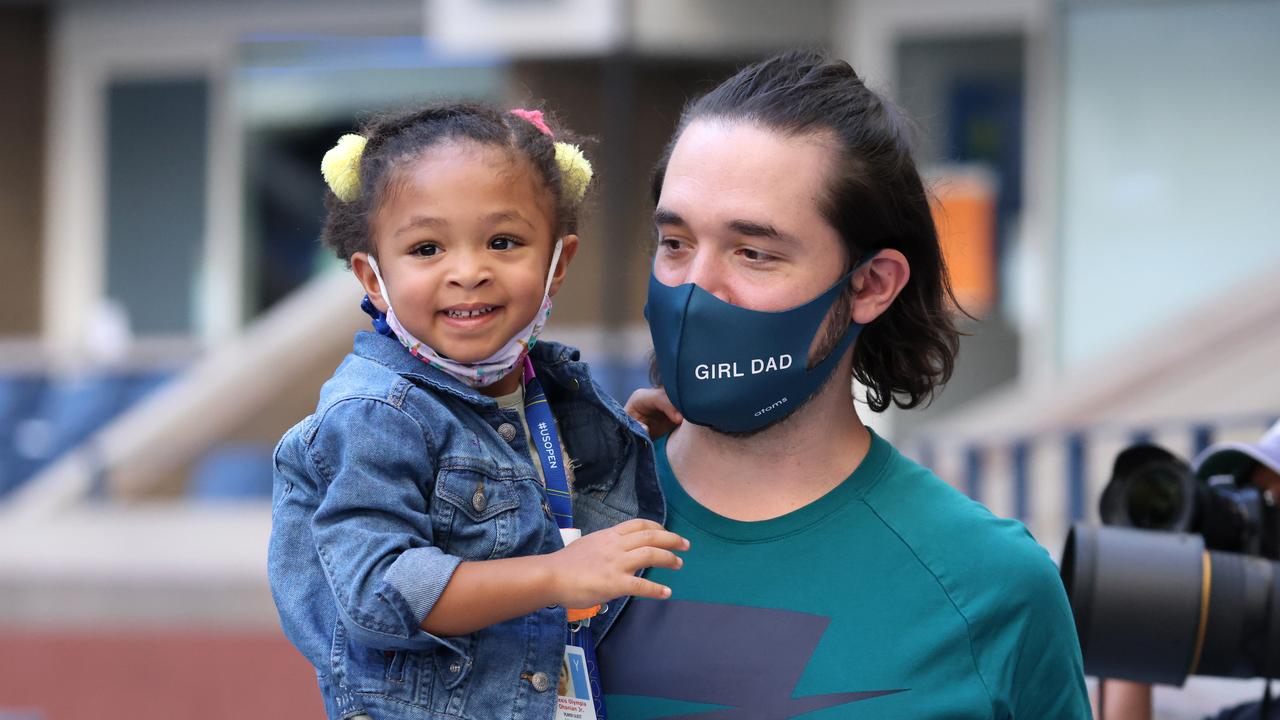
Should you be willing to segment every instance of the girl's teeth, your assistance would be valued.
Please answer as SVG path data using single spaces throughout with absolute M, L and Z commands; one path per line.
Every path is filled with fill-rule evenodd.
M 479 316 L 491 312 L 493 308 L 492 307 L 468 311 L 448 311 L 448 316 L 455 318 L 470 318 Z

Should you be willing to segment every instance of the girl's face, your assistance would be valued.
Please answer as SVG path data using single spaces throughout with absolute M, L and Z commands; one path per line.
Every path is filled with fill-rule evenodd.
M 396 173 L 370 223 L 378 265 L 397 316 L 408 331 L 442 355 L 459 362 L 476 362 L 490 357 L 531 322 L 541 306 L 555 239 L 553 202 L 530 163 L 505 149 L 463 140 L 445 142 L 428 149 Z M 376 307 L 385 312 L 387 307 L 365 253 L 354 253 L 351 265 Z M 549 292 L 555 295 L 577 247 L 577 236 L 566 236 Z

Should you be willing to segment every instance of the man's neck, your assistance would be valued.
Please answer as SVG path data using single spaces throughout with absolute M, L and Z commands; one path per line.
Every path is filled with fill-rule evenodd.
M 687 423 L 674 430 L 667 443 L 667 456 L 682 487 L 698 502 L 718 514 L 737 520 L 763 520 L 783 515 L 815 501 L 845 480 L 861 462 L 870 447 L 870 433 L 859 419 L 847 382 L 837 378 L 850 378 L 847 367 L 837 368 L 833 380 L 789 419 L 753 436 L 740 438 L 718 433 L 704 426 Z

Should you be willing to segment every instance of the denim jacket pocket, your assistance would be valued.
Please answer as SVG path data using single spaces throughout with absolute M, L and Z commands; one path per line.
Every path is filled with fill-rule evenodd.
M 333 675 L 340 684 L 349 690 L 358 693 L 372 693 L 411 703 L 416 703 L 416 675 L 422 654 L 405 651 L 385 651 L 365 646 L 350 639 L 342 622 L 338 621 L 334 628 L 332 649 Z
M 438 531 L 436 543 L 444 552 L 469 560 L 482 560 L 508 556 L 520 534 L 520 493 L 514 480 L 496 478 L 492 473 L 477 469 L 474 465 L 450 464 L 445 460 L 436 476 L 434 495 L 442 502 L 435 503 L 432 510 Z

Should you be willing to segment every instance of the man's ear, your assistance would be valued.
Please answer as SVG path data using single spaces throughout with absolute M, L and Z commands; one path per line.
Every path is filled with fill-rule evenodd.
M 362 285 L 374 306 L 381 312 L 386 313 L 388 308 L 388 302 L 382 295 L 378 281 L 371 264 L 369 254 L 364 252 L 357 252 L 352 254 L 350 261 L 352 271 Z
M 579 238 L 575 233 L 561 237 L 561 252 L 556 267 L 553 272 L 549 291 L 549 296 L 554 296 L 558 291 L 565 277 L 568 268 L 577 251 L 579 243 Z
M 854 321 L 864 325 L 870 323 L 884 313 L 900 293 L 909 280 L 910 272 L 908 261 L 900 251 L 893 249 L 880 250 L 873 259 L 858 269 L 849 280 L 854 292 L 851 315 Z

